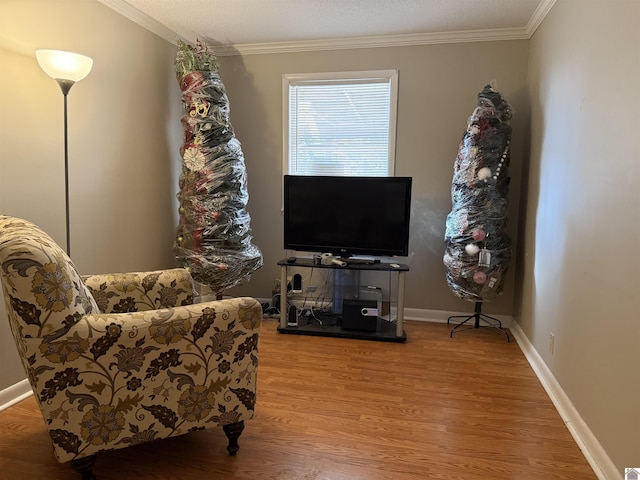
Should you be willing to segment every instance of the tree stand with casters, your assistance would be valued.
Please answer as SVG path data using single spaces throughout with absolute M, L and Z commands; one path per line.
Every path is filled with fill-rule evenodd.
M 475 302 L 475 313 L 471 315 L 448 316 L 447 325 L 449 325 L 452 319 L 462 318 L 464 320 L 456 325 L 450 332 L 450 337 L 452 338 L 454 332 L 460 327 L 475 319 L 474 325 L 464 329 L 463 331 L 472 328 L 490 328 L 498 330 L 507 336 L 507 341 L 510 342 L 510 336 L 502 327 L 501 321 L 493 317 L 481 313 L 482 306 L 482 302 Z M 485 323 L 485 325 L 481 325 L 481 321 Z

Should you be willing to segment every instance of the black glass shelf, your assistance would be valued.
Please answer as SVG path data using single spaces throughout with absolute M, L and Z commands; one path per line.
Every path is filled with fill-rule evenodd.
M 333 264 L 316 264 L 313 258 L 305 257 L 294 257 L 294 259 L 284 259 L 277 262 L 278 266 L 303 267 L 312 267 L 330 269 L 345 269 L 352 270 L 375 271 L 394 271 L 398 272 L 403 271 L 410 271 L 407 265 L 393 262 L 372 260 L 357 258 L 352 259 L 346 258 L 339 258 L 347 264 L 344 266 Z
M 403 330 L 402 336 L 396 336 L 396 323 L 388 321 L 384 319 L 378 318 L 376 329 L 375 331 L 355 330 L 349 330 L 343 329 L 339 322 L 339 318 L 332 319 L 325 315 L 322 319 L 323 324 L 321 325 L 315 322 L 303 323 L 307 321 L 304 320 L 297 326 L 277 327 L 278 333 L 285 333 L 301 335 L 318 336 L 324 336 L 340 338 L 345 338 L 403 343 L 407 340 L 406 334 Z

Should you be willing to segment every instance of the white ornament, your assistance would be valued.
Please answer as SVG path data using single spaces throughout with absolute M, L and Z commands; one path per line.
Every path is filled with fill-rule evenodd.
M 468 255 L 472 256 L 478 254 L 478 252 L 480 251 L 479 247 L 476 244 L 470 243 L 465 246 L 465 251 Z
M 487 167 L 482 167 L 484 168 L 479 169 L 477 173 L 478 178 L 482 180 L 489 178 L 492 174 L 491 170 Z

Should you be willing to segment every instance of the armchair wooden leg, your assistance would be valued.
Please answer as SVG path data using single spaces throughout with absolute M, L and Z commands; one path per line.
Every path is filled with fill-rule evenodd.
M 244 420 L 239 422 L 223 426 L 223 429 L 228 439 L 228 445 L 227 450 L 231 456 L 235 456 L 238 450 L 239 450 L 238 439 L 242 432 L 244 428 Z
M 97 480 L 93 473 L 93 469 L 96 459 L 96 455 L 92 455 L 78 459 L 71 460 L 71 467 L 77 472 L 81 474 L 81 480 Z

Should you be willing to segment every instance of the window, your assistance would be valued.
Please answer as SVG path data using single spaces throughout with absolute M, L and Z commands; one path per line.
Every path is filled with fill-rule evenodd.
M 284 131 L 284 172 L 293 175 L 380 176 L 394 176 L 397 87 L 397 70 L 383 70 L 377 71 L 283 75 Z

